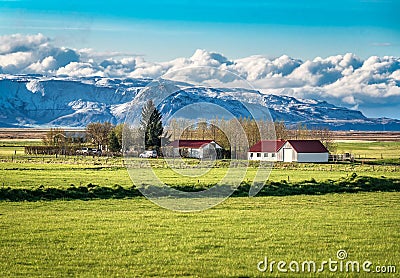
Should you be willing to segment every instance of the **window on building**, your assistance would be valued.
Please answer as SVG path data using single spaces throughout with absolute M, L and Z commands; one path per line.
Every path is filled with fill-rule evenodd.
M 272 157 L 275 157 L 275 153 L 272 153 Z
M 250 157 L 253 157 L 253 153 L 250 153 Z
M 257 153 L 257 157 L 261 157 L 261 153 Z
M 268 157 L 268 153 L 264 153 L 264 157 Z

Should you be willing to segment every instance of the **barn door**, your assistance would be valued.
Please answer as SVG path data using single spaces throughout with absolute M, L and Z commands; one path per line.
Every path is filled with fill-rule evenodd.
M 283 151 L 283 161 L 286 162 L 292 162 L 293 153 L 292 149 L 288 148 L 284 148 Z

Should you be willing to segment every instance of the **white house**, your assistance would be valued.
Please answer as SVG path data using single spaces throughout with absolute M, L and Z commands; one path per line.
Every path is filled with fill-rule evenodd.
M 282 161 L 281 153 L 279 153 L 279 151 L 285 143 L 287 141 L 279 140 L 262 140 L 264 141 L 260 141 L 251 147 L 248 152 L 248 160 L 272 161 Z
M 168 145 L 173 147 L 173 156 L 177 156 L 202 159 L 205 158 L 218 158 L 218 155 L 222 149 L 222 147 L 212 140 L 175 140 Z
M 272 140 L 267 140 L 263 141 L 260 141 L 250 148 L 248 152 L 248 159 L 251 160 L 272 161 L 287 162 L 327 162 L 329 157 L 329 152 L 322 143 L 318 140 L 287 140 L 289 141 L 279 140 L 276 141 Z
M 323 144 L 318 140 L 288 140 L 281 148 L 279 151 L 282 155 L 282 160 L 280 161 L 287 162 L 328 162 L 329 152 Z

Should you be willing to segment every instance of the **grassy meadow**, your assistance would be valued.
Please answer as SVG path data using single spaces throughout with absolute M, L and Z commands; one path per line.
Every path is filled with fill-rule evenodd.
M 110 186 L 119 185 L 123 187 L 129 187 L 133 184 L 125 167 L 119 166 L 108 167 L 89 165 L 51 164 L 42 164 L 26 163 L 22 164 L 14 163 L 2 163 L 0 166 L 0 186 L 15 188 L 28 188 L 40 186 L 63 188 L 68 187 L 72 184 L 76 186 L 82 186 L 90 184 L 101 186 Z M 359 165 L 355 166 L 343 165 L 333 165 L 332 171 L 330 165 L 322 165 L 317 167 L 314 165 L 306 164 L 291 168 L 276 168 L 272 169 L 269 177 L 269 181 L 284 181 L 296 182 L 306 180 L 313 178 L 317 181 L 344 178 L 355 172 L 359 175 L 377 177 L 400 178 L 400 170 L 399 166 L 377 166 Z M 227 171 L 225 168 L 219 168 L 213 169 L 200 177 L 182 176 L 167 168 L 157 168 L 153 170 L 162 181 L 171 186 L 178 185 L 191 185 L 195 186 L 200 185 L 206 186 L 211 185 L 219 181 L 221 177 L 225 175 Z M 252 181 L 257 169 L 255 168 L 249 168 L 244 181 Z M 140 173 L 140 169 L 136 172 Z
M 110 186 L 119 185 L 123 187 L 133 186 L 121 158 L 71 156 L 47 156 L 43 155 L 33 156 L 25 155 L 23 145 L 34 145 L 41 142 L 35 141 L 0 141 L 0 186 L 16 188 L 34 187 L 38 186 L 67 187 L 71 185 L 80 186 L 91 184 L 102 186 Z M 337 153 L 350 152 L 362 157 L 356 163 L 332 164 L 289 164 L 279 163 L 275 164 L 269 176 L 269 181 L 281 181 L 298 182 L 312 178 L 318 181 L 343 178 L 353 173 L 364 176 L 396 178 L 400 177 L 400 142 L 339 142 Z M 199 177 L 194 178 L 189 175 L 183 176 L 174 172 L 161 160 L 153 160 L 154 173 L 165 183 L 172 186 L 177 185 L 211 185 L 220 180 L 227 172 L 228 163 L 217 162 L 217 166 Z M 251 164 L 246 173 L 244 181 L 252 181 L 255 174 L 257 165 Z M 185 162 L 196 166 L 196 160 L 186 160 Z M 140 168 L 142 162 L 138 159 L 138 176 L 141 172 Z M 385 163 L 389 159 L 392 163 Z
M 377 142 L 379 141 L 368 142 L 364 141 L 360 142 L 351 142 L 347 141 L 345 142 L 339 142 L 337 145 L 337 152 L 340 153 L 348 152 L 353 153 L 356 159 L 359 159 L 367 158 L 372 159 L 400 159 L 400 142 Z
M 182 213 L 165 210 L 142 198 L 119 200 L 30 202 L 0 203 L 0 273 L 1 277 L 28 276 L 55 277 L 78 276 L 86 277 L 145 276 L 169 277 L 174 276 L 205 277 L 248 277 L 278 275 L 278 271 L 262 273 L 257 270 L 257 263 L 267 257 L 271 260 L 297 261 L 312 260 L 319 263 L 330 258 L 336 260 L 336 252 L 343 248 L 348 254 L 348 260 L 371 261 L 374 266 L 400 265 L 399 256 L 400 192 L 390 193 L 335 194 L 320 196 L 260 197 L 250 198 L 231 198 L 222 204 L 206 211 L 195 213 Z M 365 273 L 330 273 L 326 268 L 319 276 L 344 277 L 365 275 Z M 296 277 L 309 276 L 309 273 L 299 273 Z
M 344 249 L 348 254 L 348 260 L 371 261 L 374 266 L 397 266 L 396 272 L 400 271 L 400 191 L 398 187 L 400 176 L 400 142 L 385 143 L 338 142 L 338 152 L 351 152 L 356 154 L 356 163 L 318 164 L 275 164 L 269 177 L 271 187 L 288 186 L 298 182 L 296 190 L 303 187 L 302 181 L 310 181 L 304 186 L 323 184 L 325 189 L 330 182 L 350 180 L 354 173 L 371 179 L 358 179 L 362 182 L 396 180 L 388 192 L 369 192 L 309 195 L 302 193 L 292 196 L 234 197 L 209 210 L 193 213 L 174 212 L 159 207 L 142 197 L 116 199 L 112 197 L 87 200 L 20 201 L 16 202 L 0 201 L 0 277 L 63 277 L 70 276 L 93 277 L 182 276 L 195 277 L 243 277 L 280 276 L 275 267 L 274 273 L 257 271 L 257 263 L 267 256 L 269 260 L 299 261 L 314 260 L 317 264 L 330 258 L 335 260 L 337 250 Z M 0 190 L 6 188 L 21 190 L 56 188 L 67 190 L 73 185 L 77 188 L 93 186 L 116 188 L 131 188 L 132 184 L 122 158 L 46 156 L 28 156 L 24 154 L 23 144 L 38 144 L 38 142 L 1 141 L 0 146 Z M 210 186 L 227 173 L 226 163 L 221 161 L 200 177 L 181 176 L 176 174 L 160 160 L 153 160 L 154 171 L 161 180 L 171 186 Z M 312 276 L 351 277 L 365 276 L 367 273 L 330 273 L 327 268 L 320 274 L 299 273 L 295 277 Z M 243 181 L 250 183 L 256 172 L 256 164 L 251 164 Z M 137 160 L 137 179 L 146 178 L 140 176 L 142 164 L 141 160 Z M 195 167 L 196 160 L 186 160 Z M 182 171 L 192 171 L 182 166 Z M 390 278 L 397 274 L 385 274 Z

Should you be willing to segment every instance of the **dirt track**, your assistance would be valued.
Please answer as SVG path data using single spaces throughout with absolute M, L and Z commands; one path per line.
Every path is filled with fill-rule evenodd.
M 350 140 L 371 141 L 400 141 L 400 132 L 370 132 L 364 131 L 366 132 L 359 131 L 361 132 L 353 131 L 338 131 L 334 132 L 334 139 L 337 140 Z
M 0 140 L 11 139 L 43 139 L 48 131 L 50 130 L 48 129 L 26 128 L 0 128 Z M 84 132 L 86 130 L 82 129 L 64 129 L 68 135 L 68 133 Z
M 368 132 L 346 131 L 333 131 L 335 141 L 336 140 L 349 140 L 372 141 L 400 141 L 400 132 Z M 0 140 L 11 139 L 40 139 L 44 138 L 46 133 L 50 129 L 26 128 L 0 128 Z M 68 133 L 84 132 L 84 129 L 63 129 Z

